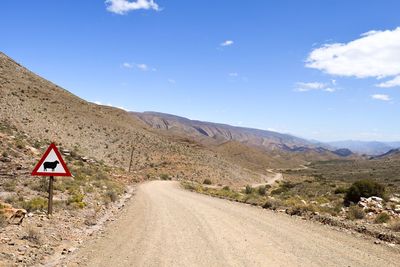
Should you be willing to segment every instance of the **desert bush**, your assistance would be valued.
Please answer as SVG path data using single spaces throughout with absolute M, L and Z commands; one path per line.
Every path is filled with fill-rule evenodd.
M 374 221 L 375 223 L 379 224 L 384 223 L 388 223 L 386 222 L 390 221 L 390 217 L 389 214 L 385 213 L 386 212 L 382 212 L 378 214 Z
M 204 178 L 203 184 L 207 185 L 211 185 L 212 183 L 212 181 L 210 179 L 206 178 L 205 180 Z
M 259 186 L 257 189 L 258 194 L 262 196 L 266 195 L 267 188 L 265 187 L 267 186 Z
M 362 208 L 354 205 L 350 207 L 347 216 L 347 218 L 351 220 L 356 220 L 365 218 L 365 213 Z
M 274 199 L 267 199 L 265 203 L 261 206 L 266 209 L 270 209 L 275 210 L 282 206 L 282 202 L 278 200 Z
M 297 185 L 290 182 L 286 181 L 285 181 L 279 185 L 279 188 L 275 189 L 270 193 L 274 195 L 280 194 L 285 192 L 289 192 L 288 191 L 296 186 Z
M 361 197 L 369 197 L 373 196 L 384 197 L 385 190 L 384 186 L 372 180 L 366 180 L 360 180 L 353 183 L 347 191 L 344 200 L 347 205 L 351 202 L 356 203 L 360 200 Z
M 114 202 L 118 200 L 118 195 L 115 191 L 111 190 L 108 190 L 106 193 L 106 195 L 112 203 L 113 202 Z
M 171 179 L 168 174 L 161 174 L 160 177 L 161 180 L 171 180 Z
M 16 139 L 15 144 L 18 149 L 22 149 L 25 148 L 25 142 L 20 139 Z
M 83 201 L 84 195 L 82 193 L 74 192 L 69 198 L 67 201 L 67 205 L 69 205 L 75 208 L 84 208 L 86 205 L 85 201 L 84 203 Z
M 3 153 L 2 151 L 2 156 L 4 157 L 8 157 L 9 153 L 8 155 L 8 152 L 4 151 Z
M 342 194 L 347 193 L 347 189 L 343 187 L 339 187 L 335 189 L 334 194 Z
M 33 211 L 40 210 L 44 211 L 47 207 L 47 203 L 48 203 L 47 199 L 45 199 L 41 197 L 36 197 L 30 200 L 22 202 L 22 207 L 28 211 L 29 212 Z
M 39 181 L 35 181 L 35 182 L 31 184 L 31 189 L 32 189 L 39 192 L 47 192 L 48 190 L 49 183 L 48 178 L 44 177 L 42 177 Z
M 246 196 L 244 200 L 246 202 L 244 203 L 250 204 L 254 206 L 256 206 L 262 204 L 261 202 L 260 204 L 260 198 L 259 198 L 254 195 L 250 195 Z
M 186 189 L 191 190 L 195 190 L 196 188 L 193 184 L 189 183 L 183 183 L 183 187 Z
M 308 212 L 314 212 L 315 210 L 314 206 L 312 205 L 297 204 L 297 205 L 292 206 L 290 207 L 286 210 L 287 214 L 292 215 L 300 216 L 305 213 Z
M 252 194 L 254 192 L 254 188 L 252 186 L 248 185 L 246 185 L 244 192 L 246 194 Z
M 224 186 L 222 189 L 226 191 L 230 191 L 230 187 L 228 186 Z
M 35 229 L 31 226 L 29 226 L 26 232 L 26 233 L 22 238 L 34 243 L 39 244 L 41 243 L 42 239 L 40 232 Z
M 4 190 L 10 192 L 14 192 L 16 190 L 16 186 L 17 184 L 15 180 L 10 180 L 6 181 L 3 185 Z

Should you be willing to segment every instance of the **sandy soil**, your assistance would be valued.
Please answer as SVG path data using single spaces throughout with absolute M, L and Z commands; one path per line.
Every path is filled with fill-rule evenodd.
M 95 239 L 86 244 L 68 260 L 67 266 L 221 266 L 397 266 L 400 261 L 400 254 L 398 250 L 384 245 L 375 245 L 372 240 L 358 238 L 348 233 L 337 231 L 326 226 L 246 205 L 214 198 L 186 191 L 180 188 L 177 182 L 155 181 L 143 184 L 139 187 L 136 195 L 117 220 L 110 224 L 104 236 Z

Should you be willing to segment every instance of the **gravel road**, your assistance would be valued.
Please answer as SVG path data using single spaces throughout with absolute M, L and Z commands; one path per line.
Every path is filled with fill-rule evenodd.
M 186 191 L 180 188 L 177 182 L 155 181 L 139 186 L 136 195 L 117 219 L 108 226 L 104 236 L 89 242 L 68 262 L 68 266 L 151 266 L 322 266 L 399 266 L 400 254 L 398 250 L 384 245 L 376 245 L 371 241 L 318 224 L 251 206 L 210 197 Z

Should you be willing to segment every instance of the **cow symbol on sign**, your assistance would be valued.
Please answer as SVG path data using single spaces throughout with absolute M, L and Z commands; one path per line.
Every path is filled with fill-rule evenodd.
M 52 169 L 53 173 L 55 169 L 59 163 L 59 161 L 57 160 L 53 162 L 44 162 L 43 167 L 45 172 L 46 171 L 48 170 L 46 169 Z

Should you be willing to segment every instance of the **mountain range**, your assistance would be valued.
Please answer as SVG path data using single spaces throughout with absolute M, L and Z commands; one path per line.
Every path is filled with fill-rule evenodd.
M 338 148 L 346 148 L 356 153 L 361 154 L 371 155 L 374 156 L 384 154 L 393 149 L 400 148 L 400 142 L 390 142 L 368 141 L 364 141 L 349 140 L 345 141 L 339 141 L 326 143 L 329 145 Z

